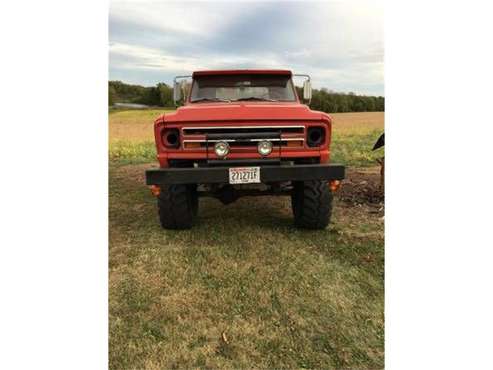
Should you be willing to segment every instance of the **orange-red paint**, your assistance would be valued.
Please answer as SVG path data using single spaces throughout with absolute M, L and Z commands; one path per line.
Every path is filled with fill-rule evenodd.
M 200 160 L 216 158 L 214 151 L 210 149 L 207 155 L 205 148 L 194 145 L 184 146 L 180 138 L 181 146 L 177 149 L 166 148 L 162 141 L 162 131 L 169 128 L 177 128 L 181 131 L 183 127 L 204 126 L 251 126 L 302 125 L 307 128 L 311 126 L 326 126 L 325 142 L 318 147 L 313 148 L 306 146 L 306 137 L 303 145 L 294 146 L 293 144 L 282 147 L 281 158 L 291 159 L 300 158 L 320 158 L 321 164 L 330 161 L 330 149 L 332 120 L 330 116 L 323 112 L 313 111 L 307 106 L 300 103 L 297 96 L 295 102 L 276 102 L 254 101 L 230 102 L 209 102 L 193 103 L 187 100 L 184 106 L 178 108 L 176 112 L 160 116 L 155 120 L 154 128 L 157 156 L 160 166 L 164 168 L 169 166 L 168 159 L 193 159 Z M 208 74 L 287 74 L 291 75 L 291 71 L 277 70 L 229 70 L 227 71 L 202 71 L 194 72 L 193 76 Z M 227 159 L 251 159 L 262 158 L 257 152 L 255 147 L 236 147 L 228 154 Z M 268 158 L 279 158 L 279 152 L 274 144 L 274 149 Z M 204 138 L 197 134 L 197 139 Z
M 151 185 L 150 188 L 152 194 L 157 197 L 158 196 L 160 195 L 160 191 L 161 191 L 160 187 L 156 185 Z
M 329 181 L 329 187 L 332 192 L 333 192 L 337 191 L 340 187 L 341 185 L 341 181 L 339 180 L 333 180 Z

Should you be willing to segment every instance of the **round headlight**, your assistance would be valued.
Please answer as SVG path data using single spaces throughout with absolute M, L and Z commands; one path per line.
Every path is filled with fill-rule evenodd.
M 217 142 L 215 145 L 214 149 L 217 156 L 222 158 L 226 156 L 229 152 L 230 148 L 228 143 L 226 142 Z
M 272 151 L 272 143 L 269 141 L 260 141 L 258 144 L 258 153 L 263 156 L 268 156 Z

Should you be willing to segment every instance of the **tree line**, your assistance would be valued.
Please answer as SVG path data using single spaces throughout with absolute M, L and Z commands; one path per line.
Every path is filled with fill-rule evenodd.
M 319 89 L 321 90 L 312 89 L 312 99 L 310 103 L 310 108 L 314 110 L 330 113 L 356 112 L 385 111 L 385 98 L 381 96 L 374 96 L 358 95 L 351 92 L 349 93 L 341 93 L 330 91 L 325 88 Z M 302 88 L 297 87 L 298 96 L 302 97 L 303 93 Z
M 352 93 L 340 93 L 331 91 L 325 88 L 312 90 L 312 99 L 310 105 L 311 109 L 329 113 L 348 112 L 377 111 L 385 111 L 385 99 L 381 96 L 373 96 L 359 95 Z M 127 84 L 120 81 L 109 81 L 109 105 L 111 106 L 115 103 L 127 103 L 142 104 L 151 106 L 174 107 L 173 96 L 173 87 L 163 83 L 159 83 L 155 86 L 149 87 Z M 297 87 L 298 96 L 303 96 L 302 92 L 302 88 Z
M 172 107 L 174 105 L 173 98 L 173 88 L 164 83 L 159 83 L 155 86 L 150 87 L 146 87 L 138 85 L 127 84 L 120 81 L 109 81 L 108 91 L 109 97 L 109 105 L 111 106 L 115 103 L 125 103 L 142 104 L 152 106 Z

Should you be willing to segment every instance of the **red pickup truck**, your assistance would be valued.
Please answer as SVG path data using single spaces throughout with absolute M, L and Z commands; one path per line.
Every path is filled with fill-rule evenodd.
M 287 70 L 224 70 L 194 72 L 192 76 L 178 76 L 174 82 L 174 102 L 182 101 L 183 105 L 174 113 L 162 115 L 156 119 L 154 126 L 155 141 L 160 168 L 146 170 L 146 182 L 157 197 L 159 218 L 162 226 L 168 229 L 190 229 L 197 215 L 199 198 L 205 196 L 216 197 L 225 204 L 231 203 L 241 196 L 280 195 L 291 195 L 295 225 L 305 228 L 323 229 L 329 224 L 332 208 L 333 193 L 338 187 L 345 174 L 345 166 L 330 163 L 331 117 L 326 113 L 310 110 L 308 106 L 301 103 L 293 82 L 293 74 Z M 309 75 L 298 75 L 305 78 L 303 86 L 303 101 L 311 100 L 311 84 Z

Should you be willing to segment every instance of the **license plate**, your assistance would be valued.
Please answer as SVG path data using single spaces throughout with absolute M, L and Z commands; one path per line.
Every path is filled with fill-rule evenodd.
M 229 183 L 232 184 L 260 183 L 260 167 L 239 167 L 235 168 L 229 168 Z

